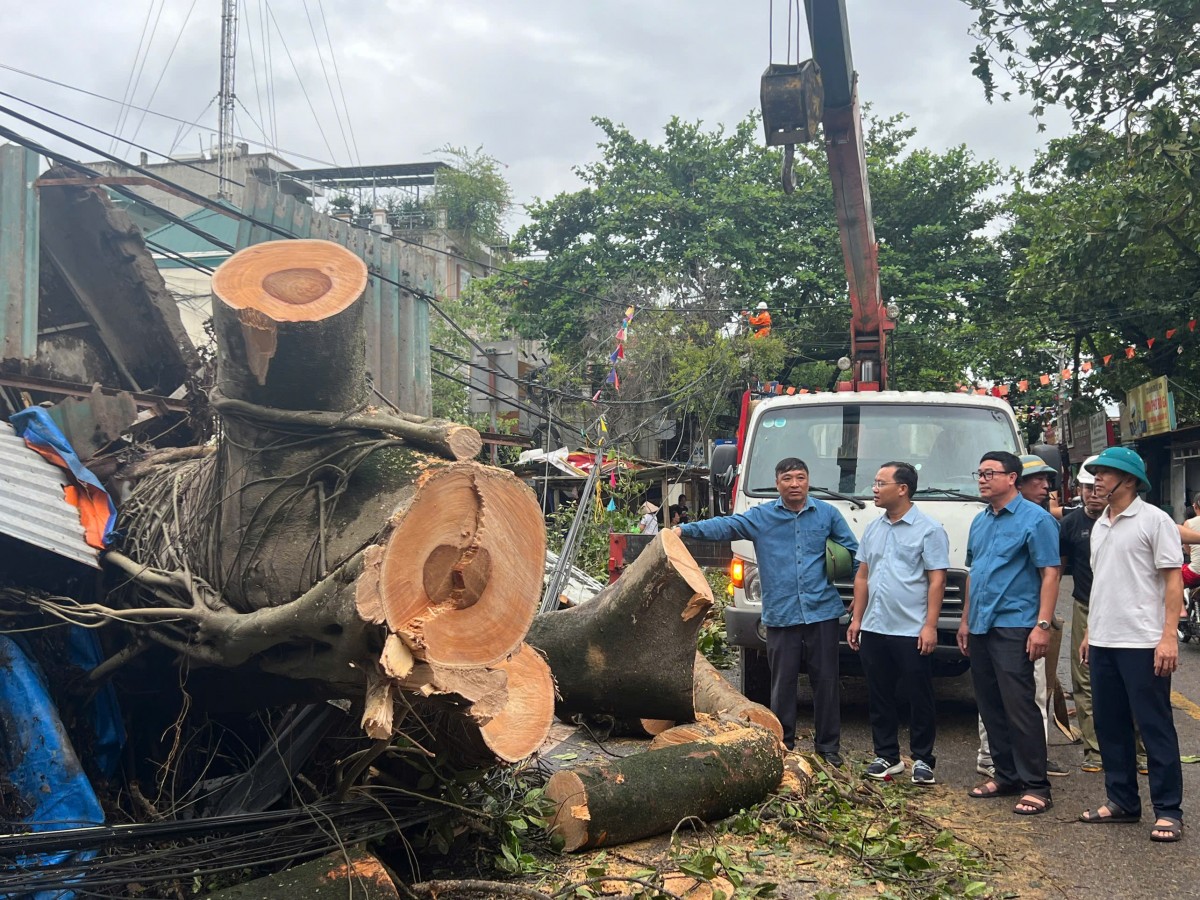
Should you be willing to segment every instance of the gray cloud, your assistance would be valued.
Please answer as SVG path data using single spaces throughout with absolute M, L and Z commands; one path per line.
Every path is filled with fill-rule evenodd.
M 619 120 L 640 136 L 654 138 L 671 116 L 731 126 L 758 105 L 758 79 L 768 60 L 768 2 L 732 3 L 727 0 L 612 0 L 588 3 L 518 0 L 507 2 L 407 0 L 368 3 L 322 0 L 359 153 L 349 152 L 333 111 L 342 109 L 341 91 L 326 84 L 335 67 L 325 46 L 318 0 L 305 0 L 321 45 L 315 44 L 303 0 L 275 0 L 270 4 L 287 48 L 267 15 L 269 40 L 263 45 L 264 0 L 244 0 L 238 62 L 239 132 L 260 141 L 275 133 L 267 107 L 266 53 L 270 52 L 277 140 L 282 154 L 344 164 L 419 161 L 441 145 L 481 146 L 504 163 L 519 202 L 577 186 L 571 167 L 595 159 L 599 133 L 589 120 L 596 115 Z M 971 11 L 951 0 L 847 0 L 861 97 L 879 114 L 908 113 L 920 144 L 941 148 L 962 143 L 1004 165 L 1026 166 L 1043 142 L 1023 101 L 988 105 L 969 69 Z M 104 4 L 62 0 L 56 4 L 30 5 L 6 21 L 5 64 L 120 99 L 132 66 L 147 9 L 160 2 Z M 163 13 L 133 102 L 143 104 L 162 73 L 152 108 L 185 119 L 197 117 L 217 92 L 219 20 L 213 3 L 197 3 L 175 51 L 166 61 L 192 0 L 161 0 Z M 107 129 L 117 121 L 117 105 L 0 69 L 0 88 Z M 192 153 L 214 141 L 216 109 L 209 105 L 198 130 L 147 115 L 137 140 L 163 152 Z M 776 59 L 783 58 L 785 0 L 776 3 Z M 107 148 L 109 141 L 67 125 L 67 129 Z M 122 134 L 131 136 L 142 113 L 131 112 Z M 1051 116 L 1051 134 L 1065 131 L 1065 117 Z

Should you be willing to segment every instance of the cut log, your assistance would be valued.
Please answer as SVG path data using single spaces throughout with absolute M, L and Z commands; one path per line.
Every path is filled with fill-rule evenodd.
M 535 618 L 525 641 L 545 654 L 562 695 L 555 712 L 564 720 L 574 713 L 601 714 L 627 719 L 668 719 L 685 722 L 693 717 L 693 670 L 697 632 L 714 600 L 704 575 L 674 532 L 665 531 L 610 585 L 589 602 L 570 609 L 542 614 Z
M 549 735 L 554 716 L 554 686 L 550 668 L 539 653 L 523 644 L 516 654 L 496 666 L 507 675 L 507 703 L 501 712 L 480 728 L 482 740 L 496 757 L 505 762 L 514 763 L 524 759 L 540 748 Z
M 394 518 L 395 525 L 380 559 L 379 581 L 380 609 L 390 631 L 401 636 L 418 657 L 438 666 L 471 668 L 498 664 L 518 649 L 535 614 L 540 595 L 545 549 L 544 528 L 540 509 L 531 490 L 510 473 L 465 462 L 434 469 L 422 479 L 411 503 Z M 371 604 L 359 596 L 359 608 Z
M 555 773 L 547 782 L 546 795 L 556 806 L 550 829 L 562 837 L 566 851 L 617 845 L 669 831 L 685 818 L 693 816 L 708 821 L 723 818 L 759 802 L 779 786 L 783 772 L 783 747 L 772 735 L 760 728 L 744 728 L 692 743 L 673 746 Z
M 365 263 L 348 249 L 332 242 L 315 240 L 288 240 L 257 244 L 239 251 L 216 270 L 212 280 L 214 324 L 221 350 L 218 383 L 227 397 L 285 409 L 322 409 L 343 412 L 361 407 L 367 385 L 362 376 L 365 357 L 365 336 L 360 299 L 369 278 Z M 310 380 L 316 372 L 325 377 L 316 385 Z
M 782 742 L 783 738 L 783 729 L 778 719 L 770 709 L 748 699 L 731 686 L 701 653 L 697 653 L 694 670 L 694 707 L 697 714 L 706 714 L 722 720 L 734 720 L 766 729 Z

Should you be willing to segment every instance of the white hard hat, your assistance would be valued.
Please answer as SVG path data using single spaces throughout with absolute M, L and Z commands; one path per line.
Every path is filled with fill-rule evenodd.
M 1088 470 L 1088 467 L 1097 461 L 1098 455 L 1094 455 L 1084 460 L 1076 477 L 1076 481 L 1082 485 L 1094 485 L 1095 481 L 1095 477 L 1093 473 Z
M 764 301 L 760 301 L 755 308 L 758 310 L 768 310 L 768 304 Z

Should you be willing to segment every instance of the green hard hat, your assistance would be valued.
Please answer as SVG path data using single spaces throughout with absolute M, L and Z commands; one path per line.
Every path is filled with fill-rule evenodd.
M 1097 467 L 1106 467 L 1133 475 L 1138 479 L 1142 490 L 1148 491 L 1152 488 L 1148 479 L 1144 461 L 1136 452 L 1126 447 L 1114 446 L 1103 449 L 1101 453 L 1084 463 L 1084 468 L 1093 473 Z
M 853 571 L 853 558 L 851 553 L 848 549 L 832 540 L 827 539 L 825 554 L 825 565 L 827 578 L 831 581 L 844 580 L 850 577 Z

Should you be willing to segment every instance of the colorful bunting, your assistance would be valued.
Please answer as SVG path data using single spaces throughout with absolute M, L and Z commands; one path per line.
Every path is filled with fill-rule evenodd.
M 1046 386 L 1050 384 L 1050 376 L 1047 374 L 1041 374 L 1039 377 L 1040 384 L 1043 386 Z

